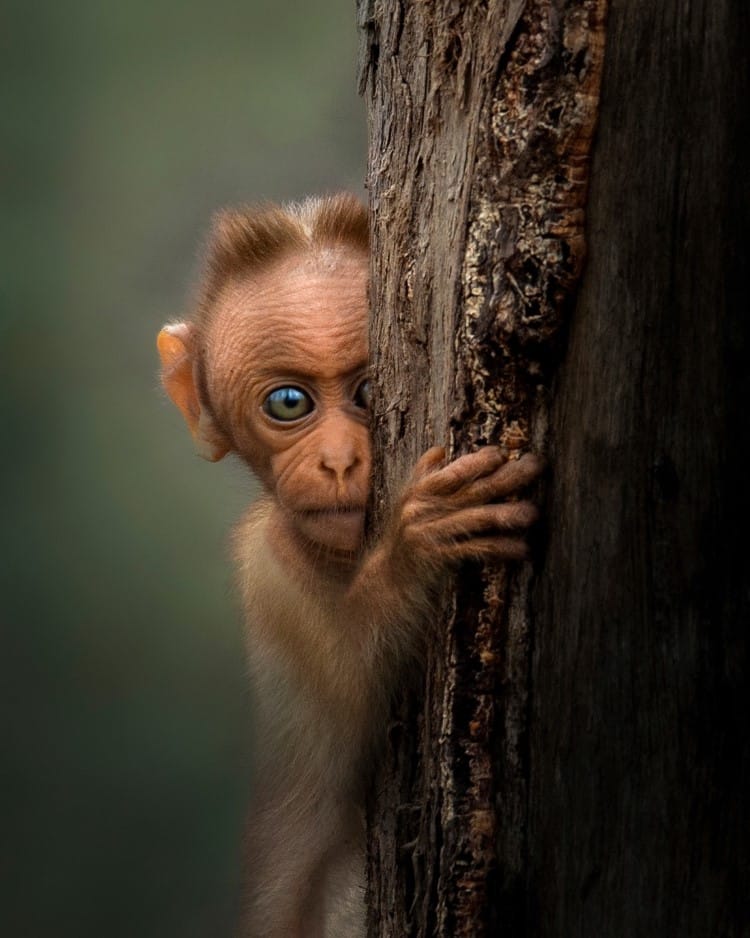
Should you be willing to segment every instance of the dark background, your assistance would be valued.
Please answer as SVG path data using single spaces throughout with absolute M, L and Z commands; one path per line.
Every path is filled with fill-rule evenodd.
M 248 474 L 229 461 L 213 466 L 196 457 L 181 418 L 159 390 L 154 340 L 161 323 L 187 310 L 201 243 L 212 210 L 223 204 L 346 188 L 361 192 L 365 155 L 364 109 L 355 92 L 355 6 L 347 0 L 318 0 L 314 3 L 140 0 L 124 4 L 46 1 L 5 4 L 0 27 L 0 175 L 4 192 L 0 252 L 0 336 L 2 492 L 2 796 L 0 932 L 5 937 L 229 936 L 237 898 L 239 840 L 252 754 L 239 613 L 231 595 L 227 532 L 254 490 Z

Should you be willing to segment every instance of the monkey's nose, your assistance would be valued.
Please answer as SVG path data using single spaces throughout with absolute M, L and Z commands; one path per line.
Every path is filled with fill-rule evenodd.
M 320 453 L 320 464 L 325 474 L 332 474 L 339 486 L 347 481 L 352 471 L 362 462 L 353 445 L 327 448 Z

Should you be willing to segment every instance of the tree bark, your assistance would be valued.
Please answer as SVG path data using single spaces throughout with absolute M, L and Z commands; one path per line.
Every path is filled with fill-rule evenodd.
M 447 593 L 424 674 L 396 710 L 370 804 L 369 890 L 370 936 L 736 936 L 750 934 L 746 790 L 750 789 L 746 674 L 749 601 L 744 544 L 749 512 L 742 455 L 749 432 L 746 301 L 748 196 L 748 9 L 729 0 L 610 0 L 604 60 L 605 0 L 439 0 L 433 3 L 360 0 L 362 88 L 368 100 L 371 134 L 368 182 L 373 217 L 372 348 L 378 387 L 374 407 L 375 529 L 418 456 L 432 444 L 446 442 L 454 455 L 491 441 L 550 454 L 552 469 L 545 498 L 548 529 L 533 570 L 467 568 Z M 603 68 L 600 122 L 588 207 L 585 192 Z M 581 289 L 584 206 L 589 256 Z

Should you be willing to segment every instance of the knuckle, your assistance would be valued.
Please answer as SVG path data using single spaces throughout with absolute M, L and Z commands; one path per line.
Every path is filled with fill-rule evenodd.
M 418 491 L 413 490 L 410 494 L 404 501 L 401 508 L 400 517 L 402 524 L 408 526 L 416 525 L 432 512 L 429 510 L 435 508 L 435 498 L 429 498 L 421 496 Z
M 401 517 L 402 524 L 407 527 L 411 526 L 417 522 L 419 515 L 419 511 L 418 507 L 413 500 L 409 500 L 402 506 Z
M 534 524 L 539 519 L 539 511 L 536 505 L 529 501 L 523 501 L 517 503 L 513 506 L 515 510 L 515 518 L 520 525 L 527 526 Z
M 543 459 L 536 454 L 532 453 L 526 453 L 518 460 L 519 464 L 524 470 L 526 475 L 533 478 L 541 474 L 545 467 L 545 463 Z

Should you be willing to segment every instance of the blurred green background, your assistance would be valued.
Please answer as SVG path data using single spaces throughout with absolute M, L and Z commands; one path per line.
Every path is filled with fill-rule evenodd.
M 231 935 L 239 887 L 239 841 L 252 758 L 240 619 L 232 594 L 226 545 L 229 528 L 253 493 L 252 481 L 241 466 L 200 461 L 177 412 L 158 390 L 154 337 L 161 323 L 186 311 L 210 212 L 223 204 L 349 188 L 361 192 L 366 147 L 364 108 L 355 91 L 356 28 L 353 0 L 135 1 L 5 3 L 0 21 L 0 161 L 3 195 L 0 294 L 2 514 L 2 795 L 0 933 L 4 938 Z

